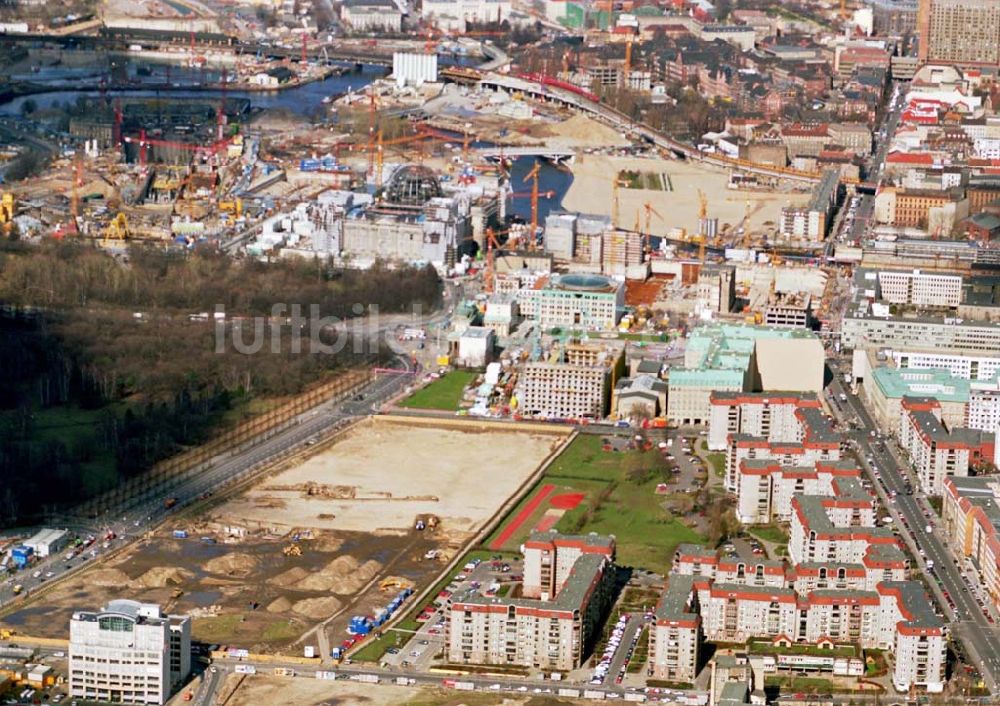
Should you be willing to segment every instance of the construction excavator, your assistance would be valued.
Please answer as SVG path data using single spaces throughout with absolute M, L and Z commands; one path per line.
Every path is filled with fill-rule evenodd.
M 416 586 L 412 581 L 399 577 L 388 577 L 380 582 L 379 587 L 380 590 L 384 591 L 392 589 L 412 589 Z

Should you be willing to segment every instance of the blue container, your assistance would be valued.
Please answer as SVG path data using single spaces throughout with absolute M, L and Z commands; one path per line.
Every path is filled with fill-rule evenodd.
M 186 531 L 182 530 L 173 530 L 173 537 L 177 539 L 186 539 L 188 536 Z

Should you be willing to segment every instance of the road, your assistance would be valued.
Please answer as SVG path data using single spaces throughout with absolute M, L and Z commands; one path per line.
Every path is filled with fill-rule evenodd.
M 439 326 L 448 316 L 447 307 L 427 315 L 414 319 L 387 315 L 369 335 L 385 341 L 397 355 L 399 374 L 389 373 L 380 374 L 347 400 L 331 400 L 300 415 L 287 427 L 244 446 L 217 456 L 201 470 L 178 479 L 177 484 L 165 489 L 150 490 L 139 497 L 129 498 L 97 520 L 90 520 L 80 515 L 68 515 L 51 524 L 84 535 L 92 534 L 97 538 L 91 549 L 68 561 L 66 557 L 67 549 L 36 563 L 0 584 L 0 608 L 14 601 L 22 601 L 44 584 L 54 582 L 90 564 L 96 556 L 126 546 L 167 519 L 172 510 L 165 507 L 166 498 L 176 498 L 176 509 L 248 479 L 270 466 L 273 459 L 306 447 L 346 426 L 357 419 L 378 411 L 383 404 L 403 390 L 419 369 L 412 369 L 409 352 L 392 334 L 401 323 L 417 327 Z M 449 282 L 445 289 L 445 303 L 459 301 L 465 282 Z M 110 532 L 116 536 L 104 546 L 102 538 Z M 18 584 L 23 588 L 20 597 L 13 590 Z
M 986 685 L 995 695 L 1000 689 L 1000 633 L 988 620 L 965 584 L 956 558 L 936 531 L 931 533 L 923 531 L 928 523 L 925 513 L 931 510 L 922 494 L 910 495 L 905 493 L 907 463 L 899 456 L 893 442 L 887 439 L 884 444 L 870 434 L 878 429 L 861 400 L 843 388 L 840 379 L 835 378 L 830 388 L 832 396 L 847 395 L 847 401 L 842 411 L 835 406 L 835 412 L 845 421 L 853 418 L 858 422 L 857 431 L 850 435 L 857 447 L 859 459 L 872 480 L 874 487 L 894 519 L 906 543 L 926 567 L 925 559 L 934 561 L 933 572 L 926 571 L 929 584 L 951 619 L 953 637 L 961 640 L 970 663 L 978 664 Z M 884 484 L 876 477 L 876 468 Z

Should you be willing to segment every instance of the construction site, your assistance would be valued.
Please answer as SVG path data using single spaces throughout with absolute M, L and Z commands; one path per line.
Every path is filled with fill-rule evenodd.
M 261 652 L 297 650 L 299 644 L 338 645 L 354 615 L 374 615 L 403 591 L 418 589 L 430 584 L 565 437 L 561 434 L 467 429 L 410 424 L 403 422 L 363 421 L 306 460 L 256 483 L 248 492 L 194 517 L 179 517 L 123 552 L 56 585 L 37 603 L 5 617 L 5 623 L 23 633 L 43 637 L 62 637 L 72 611 L 119 597 L 161 603 L 168 610 L 192 615 L 194 639 Z M 520 450 L 516 455 L 495 453 L 515 445 Z M 414 607 L 404 602 L 401 611 Z

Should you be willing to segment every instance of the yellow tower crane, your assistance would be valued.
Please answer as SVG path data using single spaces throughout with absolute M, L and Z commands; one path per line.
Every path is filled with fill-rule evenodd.
M 531 228 L 529 235 L 528 250 L 534 251 L 536 248 L 538 225 L 538 209 L 539 187 L 540 162 L 536 162 L 533 167 L 525 176 L 522 181 L 526 182 L 532 179 L 531 200 Z
M 707 235 L 706 230 L 707 206 L 707 198 L 703 191 L 698 188 L 699 206 L 698 239 L 699 243 L 698 258 L 700 263 L 705 263 L 705 251 Z

